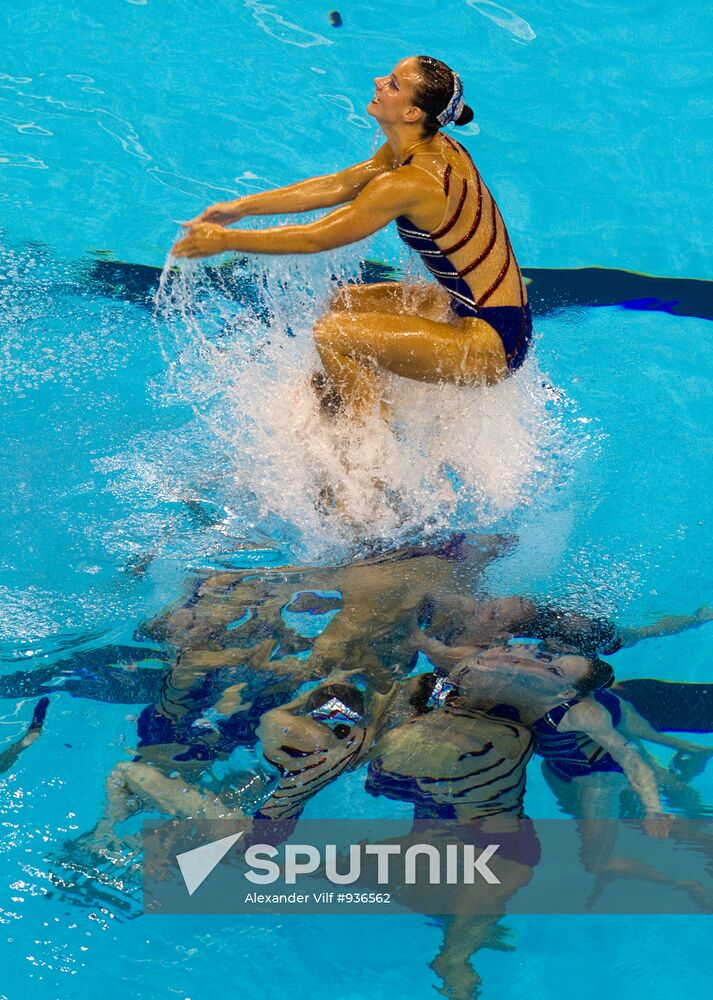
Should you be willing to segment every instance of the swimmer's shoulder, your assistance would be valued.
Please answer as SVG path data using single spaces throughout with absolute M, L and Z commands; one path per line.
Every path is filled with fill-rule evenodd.
M 441 184 L 438 173 L 438 166 L 434 158 L 430 158 L 431 164 L 430 168 L 425 163 L 417 162 L 415 157 L 413 161 L 399 165 L 394 164 L 393 152 L 388 142 L 384 142 L 367 163 L 367 168 L 369 175 L 369 181 L 387 176 L 394 177 L 398 174 L 399 185 L 411 187 L 415 190 L 423 190 L 424 185 L 429 186 L 428 179 L 435 188 Z
M 588 733 L 598 732 L 612 727 L 612 717 L 609 711 L 592 696 L 588 696 L 578 701 L 568 709 L 558 724 L 557 729 L 562 732 L 575 732 L 580 731 Z
M 389 143 L 385 141 L 368 162 L 374 177 L 383 174 L 394 174 L 398 172 L 400 180 L 409 179 L 422 185 L 424 181 L 424 174 L 432 174 L 433 167 L 437 170 L 439 165 L 436 158 L 432 156 L 425 158 L 418 154 L 406 163 L 398 165 L 394 163 L 393 152 Z

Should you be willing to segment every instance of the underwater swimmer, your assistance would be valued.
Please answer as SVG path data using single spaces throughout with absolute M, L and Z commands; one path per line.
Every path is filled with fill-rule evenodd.
M 363 240 L 395 220 L 400 237 L 420 255 L 438 284 L 387 283 L 343 286 L 315 327 L 316 345 L 325 370 L 312 383 L 329 411 L 344 407 L 358 418 L 371 412 L 381 399 L 385 372 L 424 382 L 447 382 L 460 385 L 497 383 L 523 363 L 531 336 L 531 317 L 523 282 L 500 211 L 466 150 L 440 131 L 447 124 L 464 125 L 472 120 L 459 76 L 441 61 L 420 55 L 401 60 L 390 74 L 375 79 L 376 92 L 366 110 L 380 124 L 387 140 L 371 159 L 337 173 L 212 206 L 187 224 L 188 232 L 172 249 L 176 257 L 201 258 L 228 251 L 271 254 L 316 253 Z M 341 205 L 315 222 L 253 231 L 228 229 L 224 226 L 248 215 L 294 213 Z
M 614 681 L 610 666 L 596 657 L 586 658 L 556 643 L 544 641 L 511 644 L 500 654 L 490 649 L 486 654 L 475 647 L 448 647 L 431 638 L 424 637 L 419 646 L 439 669 L 451 671 L 448 677 L 479 676 L 472 670 L 486 658 L 506 676 L 510 670 L 509 687 L 502 695 L 503 702 L 521 708 L 518 698 L 533 697 L 542 685 L 542 677 L 568 689 L 559 692 L 562 696 L 538 715 L 520 715 L 535 733 L 535 750 L 545 761 L 545 777 L 560 801 L 571 814 L 582 819 L 603 818 L 618 814 L 619 796 L 628 783 L 641 801 L 645 811 L 643 826 L 648 835 L 659 838 L 667 837 L 674 818 L 663 812 L 655 772 L 641 751 L 639 741 L 653 742 L 691 755 L 704 766 L 712 754 L 708 748 L 658 732 L 628 704 L 607 688 Z M 460 652 L 461 659 L 453 663 Z

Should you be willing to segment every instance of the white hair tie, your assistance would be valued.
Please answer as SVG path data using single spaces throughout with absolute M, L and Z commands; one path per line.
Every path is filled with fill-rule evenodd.
M 445 109 L 437 115 L 438 122 L 442 126 L 455 122 L 460 115 L 464 107 L 462 83 L 457 73 L 453 72 L 454 82 L 454 92 Z

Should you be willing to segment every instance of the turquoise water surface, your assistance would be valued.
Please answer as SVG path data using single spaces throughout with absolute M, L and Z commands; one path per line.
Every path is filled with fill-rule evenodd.
M 316 513 L 309 469 L 329 465 L 329 446 L 314 430 L 302 390 L 314 360 L 309 328 L 331 288 L 331 275 L 355 276 L 364 257 L 412 269 L 392 231 L 324 259 L 254 261 L 210 286 L 196 267 L 157 285 L 179 223 L 212 202 L 337 168 L 368 156 L 378 137 L 365 111 L 374 77 L 411 52 L 441 56 L 461 73 L 476 122 L 459 133 L 498 199 L 520 262 L 532 269 L 610 268 L 704 281 L 710 269 L 710 75 L 711 25 L 698 4 L 531 1 L 509 8 L 484 0 L 341 3 L 342 27 L 331 27 L 328 4 L 131 0 L 12 4 L 0 0 L 0 307 L 3 443 L 0 556 L 0 680 L 87 656 L 98 664 L 111 644 L 137 645 L 139 627 L 185 593 L 196 571 L 296 561 L 336 564 L 359 552 L 359 538 Z M 370 515 L 372 537 L 395 545 L 462 528 L 517 535 L 518 544 L 489 570 L 487 586 L 495 594 L 524 593 L 634 626 L 711 604 L 711 321 L 655 308 L 567 305 L 552 303 L 537 316 L 535 354 L 515 380 L 465 400 L 438 389 L 400 389 L 397 412 L 411 419 L 400 459 L 381 441 L 395 489 L 409 498 L 398 519 L 385 507 Z M 423 917 L 146 917 L 133 890 L 57 889 L 47 857 L 97 822 L 108 772 L 135 745 L 137 706 L 67 696 L 58 677 L 42 735 L 0 779 L 0 998 L 164 997 L 417 998 L 431 996 L 441 929 Z M 485 997 L 562 998 L 707 996 L 710 989 L 710 916 L 685 917 L 507 917 L 516 951 L 478 953 Z M 617 676 L 707 682 L 711 676 L 711 625 L 676 636 L 654 639 L 610 657 Z M 374 811 L 358 772 L 325 789 L 308 807 L 313 817 Z M 0 703 L 0 740 L 8 746 L 25 732 L 35 701 L 18 690 Z M 527 809 L 532 816 L 555 816 L 557 807 L 535 764 L 529 774 Z M 694 780 L 704 802 L 713 803 L 713 771 Z

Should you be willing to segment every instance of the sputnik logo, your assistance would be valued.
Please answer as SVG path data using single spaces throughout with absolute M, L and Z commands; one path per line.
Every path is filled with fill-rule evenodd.
M 244 830 L 236 834 L 225 837 L 180 854 L 176 858 L 188 892 L 190 897 L 195 892 L 243 834 Z

